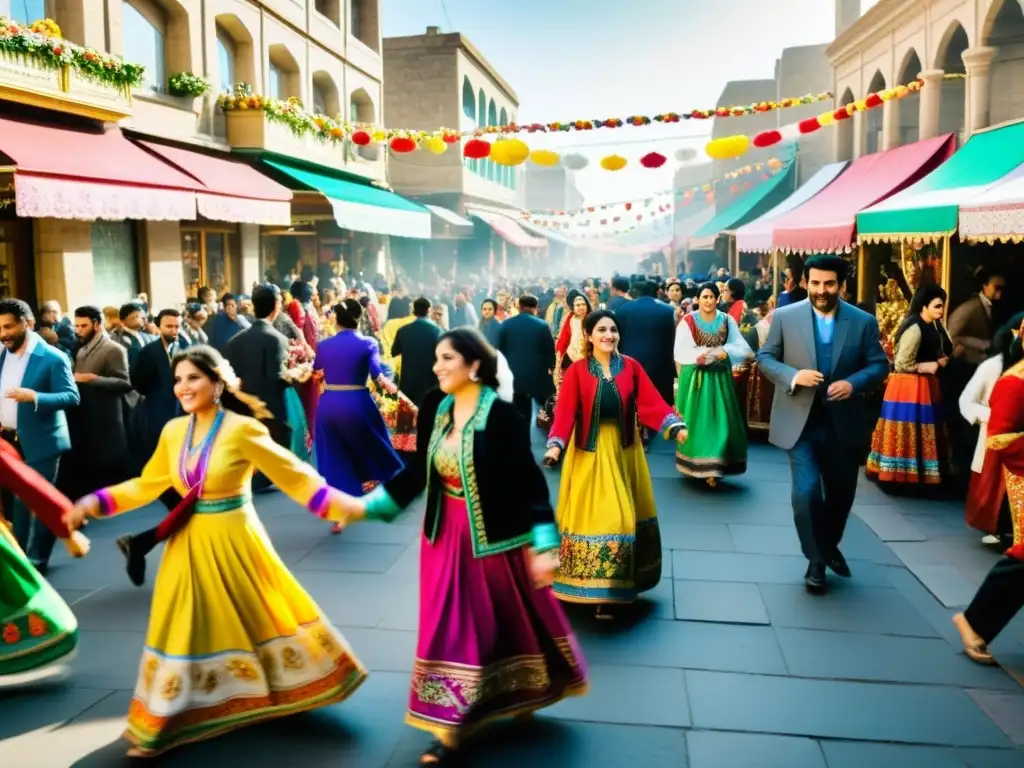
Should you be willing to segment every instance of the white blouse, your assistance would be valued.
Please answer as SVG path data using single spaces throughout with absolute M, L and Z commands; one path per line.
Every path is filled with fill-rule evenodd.
M 980 473 L 983 469 L 987 440 L 987 425 L 990 415 L 989 400 L 994 387 L 1002 374 L 1003 360 L 1002 355 L 995 355 L 981 363 L 967 385 L 959 399 L 959 406 L 962 417 L 972 425 L 976 424 L 980 425 L 980 432 L 971 466 L 971 472 Z
M 674 360 L 679 366 L 696 365 L 698 357 L 710 351 L 711 347 L 698 347 L 688 324 L 685 320 L 677 324 L 674 347 Z M 752 359 L 755 355 L 741 333 L 738 326 L 733 318 L 719 311 L 718 315 L 728 324 L 728 333 L 727 340 L 723 348 L 728 355 L 732 366 L 738 365 Z

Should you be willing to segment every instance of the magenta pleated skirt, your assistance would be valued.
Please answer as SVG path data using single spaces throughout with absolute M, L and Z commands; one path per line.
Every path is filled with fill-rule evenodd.
M 473 555 L 470 523 L 465 500 L 444 494 L 438 534 L 433 544 L 422 538 L 418 643 L 406 720 L 411 725 L 441 737 L 464 739 L 471 731 L 492 720 L 523 715 L 548 706 L 568 696 L 582 695 L 587 689 L 586 664 L 564 612 L 550 588 L 536 589 L 530 576 L 526 554 L 522 549 L 478 558 Z

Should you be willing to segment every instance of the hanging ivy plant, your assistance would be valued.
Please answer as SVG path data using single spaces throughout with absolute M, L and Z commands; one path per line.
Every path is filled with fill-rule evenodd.
M 47 67 L 55 69 L 71 69 L 90 79 L 115 88 L 134 88 L 141 84 L 145 71 L 143 66 L 126 62 L 119 57 L 70 42 L 59 38 L 59 28 L 50 21 L 37 22 L 31 27 L 21 26 L 9 18 L 0 16 L 0 54 L 31 59 Z

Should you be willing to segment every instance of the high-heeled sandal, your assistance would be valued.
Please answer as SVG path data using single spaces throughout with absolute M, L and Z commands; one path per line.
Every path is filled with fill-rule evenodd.
M 965 634 L 963 628 L 965 626 L 973 631 L 963 614 L 958 614 L 953 617 L 953 622 L 957 629 L 960 635 L 964 654 L 971 660 L 978 664 L 986 666 L 997 666 L 998 664 L 989 650 L 986 643 L 979 638 L 978 641 L 971 641 Z

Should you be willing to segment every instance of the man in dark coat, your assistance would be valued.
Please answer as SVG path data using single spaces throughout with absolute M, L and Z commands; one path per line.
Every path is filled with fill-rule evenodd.
M 259 285 L 252 293 L 252 302 L 255 319 L 251 326 L 231 338 L 227 343 L 225 356 L 242 383 L 243 391 L 263 401 L 274 418 L 262 420 L 275 442 L 286 448 L 290 447 L 292 428 L 288 425 L 285 392 L 290 383 L 287 377 L 288 343 L 285 337 L 274 328 L 273 324 L 279 311 L 278 290 L 275 285 Z M 270 487 L 270 482 L 262 473 L 253 478 L 253 490 L 259 492 Z
M 634 283 L 631 290 L 635 300 L 622 303 L 615 312 L 620 335 L 619 350 L 622 354 L 636 359 L 648 374 L 656 388 L 666 402 L 670 404 L 674 402 L 673 384 L 676 373 L 673 355 L 676 325 L 674 308 L 656 299 L 657 286 L 653 281 L 641 280 Z
M 527 294 L 518 299 L 519 314 L 506 320 L 499 328 L 498 349 L 505 357 L 514 376 L 514 390 L 513 403 L 528 425 L 532 421 L 533 402 L 543 407 L 548 398 L 554 395 L 553 369 L 555 358 L 554 340 L 548 325 L 538 317 L 540 305 L 537 297 Z
M 171 360 L 184 345 L 179 337 L 181 321 L 180 313 L 173 309 L 164 309 L 158 314 L 156 322 L 159 332 L 159 337 L 145 345 L 139 352 L 130 374 L 132 386 L 143 398 L 140 408 L 144 415 L 144 461 L 154 453 L 164 426 L 178 414 L 178 403 L 173 391 L 174 384 Z
M 415 320 L 397 331 L 390 353 L 393 358 L 401 357 L 400 390 L 417 406 L 421 405 L 427 393 L 438 386 L 438 380 L 433 371 L 435 360 L 435 347 L 441 334 L 440 328 L 427 317 L 431 305 L 428 299 L 420 297 L 413 302 L 412 309 Z

